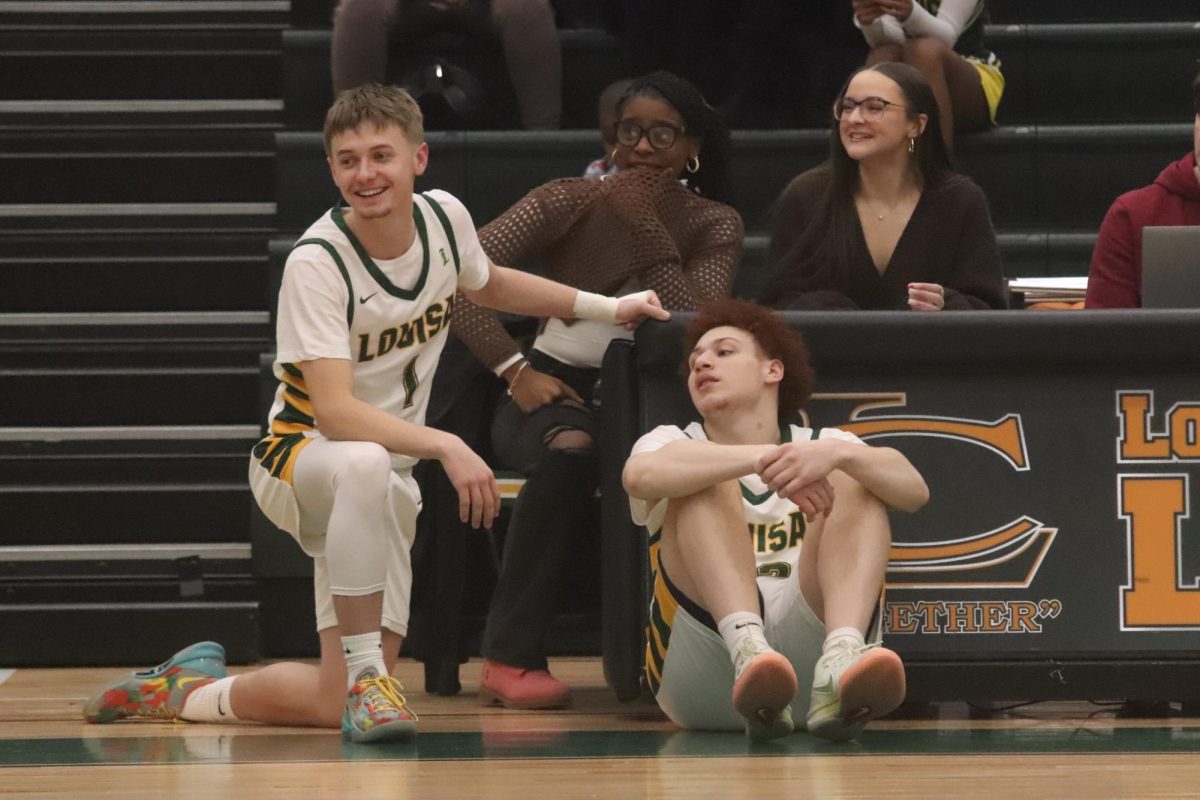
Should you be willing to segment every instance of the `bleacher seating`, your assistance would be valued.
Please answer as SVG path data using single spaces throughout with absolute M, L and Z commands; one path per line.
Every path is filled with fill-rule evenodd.
M 1185 152 L 1190 138 L 1188 81 L 1200 49 L 1200 28 L 1194 3 L 1171 1 L 1150 7 L 1107 0 L 1084 12 L 1025 0 L 1001 0 L 993 4 L 987 42 L 1002 58 L 1007 86 L 997 129 L 960 138 L 958 155 L 963 168 L 987 191 L 1009 276 L 1081 275 L 1086 272 L 1091 242 L 1113 197 L 1151 181 L 1163 166 Z M 625 75 L 619 39 L 598 30 L 564 30 L 565 126 L 586 129 L 558 134 L 492 131 L 431 132 L 431 167 L 421 185 L 442 187 L 462 197 L 480 225 L 495 217 L 529 189 L 551 178 L 577 174 L 598 151 L 591 103 L 597 87 Z M 298 232 L 335 199 L 320 163 L 320 139 L 313 136 L 329 99 L 329 12 L 315 13 L 322 0 L 310 0 L 301 28 L 284 32 L 284 90 L 288 130 L 277 135 L 280 231 Z M 824 130 L 735 131 L 734 174 L 737 203 L 752 236 L 766 230 L 770 204 L 790 177 L 821 161 L 828 147 Z M 741 285 L 756 285 L 755 276 L 744 276 Z M 573 103 L 583 94 L 588 103 Z
M 1166 75 L 1188 75 L 1200 46 L 1200 29 L 1193 21 L 990 25 L 985 32 L 988 45 L 1001 58 L 1006 84 L 1000 122 L 1005 125 L 1039 122 L 1175 122 L 1186 116 L 1190 101 L 1185 81 L 1176 85 L 1161 79 Z M 560 32 L 564 64 L 564 127 L 595 129 L 595 97 L 608 82 L 628 76 L 619 38 L 600 31 L 568 30 Z M 329 67 L 330 35 L 329 29 L 288 30 L 283 37 L 285 59 L 283 87 L 288 127 L 311 129 L 319 126 L 332 95 Z
M 166 651 L 199 638 L 221 638 L 235 662 L 259 656 L 259 602 L 252 572 L 245 478 L 247 452 L 259 433 L 256 416 L 257 355 L 272 339 L 264 303 L 266 244 L 274 224 L 272 131 L 280 125 L 279 38 L 289 3 L 263 0 L 211 5 L 167 0 L 0 4 L 0 67 L 8 79 L 0 91 L 0 134 L 6 178 L 0 189 L 0 364 L 6 376 L 0 423 L 0 501 L 6 522 L 0 536 L 0 645 L 8 665 L 63 663 L 62 640 L 79 643 L 69 658 L 76 663 L 151 663 Z M 97 636 L 119 628 L 121 636 Z
M 1079 249 L 1079 235 L 1093 236 L 1114 196 L 1151 181 L 1163 167 L 1186 150 L 1191 130 L 1187 123 L 1149 125 L 1064 126 L 1052 125 L 1001 127 L 985 134 L 963 137 L 958 151 L 963 167 L 986 190 L 1011 275 L 1085 274 L 1090 253 Z M 552 132 L 430 132 L 431 166 L 417 186 L 444 188 L 464 200 L 479 226 L 494 218 L 531 188 L 553 178 L 578 173 L 596 151 L 595 134 L 583 131 Z M 828 133 L 817 130 L 796 131 L 737 131 L 734 135 L 734 174 L 736 202 L 753 236 L 766 230 L 770 205 L 793 176 L 823 160 L 828 150 Z M 288 131 L 277 134 L 278 228 L 285 234 L 297 234 L 337 199 L 323 160 L 321 137 L 317 132 Z M 1031 236 L 1041 238 L 1041 246 L 1031 249 L 1024 245 Z M 1094 169 L 1102 161 L 1106 169 Z

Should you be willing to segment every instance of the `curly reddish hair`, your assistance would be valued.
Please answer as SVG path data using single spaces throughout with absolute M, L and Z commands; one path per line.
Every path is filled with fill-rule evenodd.
M 684 376 L 688 373 L 687 355 L 693 350 L 701 337 L 711 329 L 724 326 L 734 327 L 752 335 L 761 351 L 769 358 L 779 360 L 783 366 L 783 377 L 779 385 L 779 420 L 790 419 L 803 408 L 811 395 L 814 375 L 810 362 L 808 349 L 799 333 L 789 327 L 780 317 L 764 306 L 738 299 L 728 298 L 709 302 L 700 306 L 697 315 L 685 328 L 683 346 L 685 358 L 682 368 Z

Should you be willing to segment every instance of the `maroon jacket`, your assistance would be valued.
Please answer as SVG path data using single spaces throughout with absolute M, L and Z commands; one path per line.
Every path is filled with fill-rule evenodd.
M 1166 167 L 1152 185 L 1123 194 L 1117 198 L 1105 216 L 1091 260 L 1085 306 L 1089 308 L 1141 308 L 1142 228 L 1148 226 L 1200 225 L 1200 184 L 1195 173 L 1196 155 L 1190 152 L 1186 157 Z

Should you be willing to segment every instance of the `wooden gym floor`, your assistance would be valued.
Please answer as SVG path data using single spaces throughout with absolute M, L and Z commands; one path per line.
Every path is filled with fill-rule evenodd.
M 774 743 L 752 745 L 740 734 L 678 732 L 652 705 L 618 703 L 604 685 L 598 659 L 556 659 L 551 668 L 576 690 L 573 710 L 525 713 L 479 707 L 475 697 L 480 665 L 476 661 L 462 667 L 463 693 L 452 699 L 407 692 L 421 719 L 419 737 L 410 744 L 358 745 L 343 742 L 335 731 L 145 722 L 87 725 L 78 716 L 86 696 L 121 669 L 0 669 L 0 797 L 63 798 L 422 798 L 736 798 L 1107 798 L 1198 797 L 1200 790 L 1200 720 L 1182 716 L 1120 720 L 1116 707 L 1086 703 L 1042 703 L 973 719 L 964 703 L 930 706 L 907 718 L 876 721 L 858 743 L 838 746 L 799 733 Z M 421 665 L 405 660 L 397 674 L 407 686 L 421 686 Z

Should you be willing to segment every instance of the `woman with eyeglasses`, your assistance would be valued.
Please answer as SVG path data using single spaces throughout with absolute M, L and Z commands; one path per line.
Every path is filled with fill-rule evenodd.
M 888 62 L 862 68 L 852 74 L 834 104 L 830 160 L 790 181 L 775 205 L 769 256 L 772 276 L 761 300 L 781 309 L 907 309 L 917 311 L 1005 308 L 1007 304 L 1002 267 L 985 195 L 974 182 L 954 170 L 939 131 L 939 108 L 929 83 L 917 69 L 904 64 Z
M 983 34 L 988 19 L 985 0 L 852 0 L 855 25 L 860 28 L 871 49 L 866 60 L 867 65 L 889 61 L 902 62 L 916 67 L 929 79 L 941 111 L 941 131 L 948 147 L 952 147 L 955 132 L 981 131 L 994 123 L 1005 84 L 999 59 L 985 44 Z
M 578 288 L 611 296 L 654 291 L 667 310 L 692 310 L 705 301 L 728 296 L 741 255 L 744 223 L 729 204 L 729 133 L 720 117 L 692 84 L 669 73 L 659 72 L 634 79 L 619 101 L 612 158 L 620 171 L 606 177 L 561 179 L 537 187 L 479 233 L 482 247 L 494 261 L 540 267 L 545 276 Z M 525 354 L 492 312 L 473 305 L 460 294 L 456 300 L 452 328 L 477 357 L 506 381 L 511 400 L 499 409 L 492 426 L 493 445 L 500 460 L 528 476 L 509 521 L 502 563 L 483 639 L 482 700 L 515 708 L 557 708 L 569 703 L 569 688 L 548 672 L 543 639 L 562 587 L 571 582 L 577 593 L 598 588 L 595 575 L 569 574 L 570 554 L 588 546 L 584 537 L 596 515 L 592 503 L 598 483 L 596 443 L 601 437 L 591 399 L 602 357 L 611 339 L 633 335 L 620 327 L 549 319 Z

